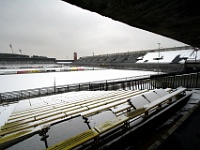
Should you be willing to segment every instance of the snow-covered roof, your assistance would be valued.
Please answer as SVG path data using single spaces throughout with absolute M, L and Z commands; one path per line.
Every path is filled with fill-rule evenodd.
M 193 53 L 194 49 L 190 49 L 186 50 L 182 50 L 170 51 L 150 52 L 145 55 L 142 60 L 139 60 L 135 63 L 158 63 L 158 60 L 155 58 L 162 58 L 160 59 L 159 59 L 159 63 L 172 63 L 173 59 L 174 60 L 178 55 L 180 59 L 183 58 L 188 58 L 193 56 L 191 56 Z M 198 51 L 198 56 L 200 59 L 200 55 Z

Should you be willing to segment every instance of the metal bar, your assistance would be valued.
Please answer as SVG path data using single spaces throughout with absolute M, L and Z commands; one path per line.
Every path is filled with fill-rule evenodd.
M 106 92 L 108 90 L 108 86 L 107 81 L 106 79 Z
M 131 82 L 132 90 L 134 90 L 134 85 L 132 80 Z
M 185 81 L 184 87 L 187 87 L 187 77 L 188 76 L 184 75 L 184 83 Z
M 196 88 L 198 85 L 198 77 L 199 73 L 196 73 Z
M 134 81 L 135 89 L 136 91 L 138 89 L 137 85 L 137 81 Z

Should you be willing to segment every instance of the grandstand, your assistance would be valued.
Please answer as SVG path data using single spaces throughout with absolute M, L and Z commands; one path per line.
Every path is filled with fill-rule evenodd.
M 162 128 L 162 124 L 159 123 L 160 117 L 164 118 L 165 122 L 168 119 L 166 114 L 172 113 L 177 105 L 195 107 L 198 102 L 195 98 L 191 101 L 187 102 L 188 98 L 192 95 L 198 96 L 193 92 L 186 92 L 186 88 L 179 87 L 175 89 L 165 88 L 167 89 L 141 90 L 96 91 L 89 91 L 73 92 L 62 94 L 31 99 L 23 100 L 16 104 L 14 109 L 9 117 L 7 122 L 1 127 L 0 134 L 0 148 L 10 150 L 18 149 L 23 150 L 28 148 L 31 149 L 47 149 L 51 150 L 58 149 L 94 149 L 106 147 L 110 147 L 115 149 L 118 144 L 123 137 L 130 132 L 136 132 L 142 128 L 142 131 L 145 127 L 145 124 L 149 126 L 148 130 L 151 130 L 149 124 L 155 123 Z M 3 111 L 0 115 L 2 115 L 9 112 Z M 187 115 L 190 112 L 184 111 Z M 137 138 L 141 138 L 138 134 Z M 138 144 L 134 146 L 142 146 Z M 171 124 L 176 124 L 176 121 Z
M 200 58 L 200 53 L 196 51 L 193 47 L 189 46 L 185 46 L 183 47 L 167 48 L 151 50 L 130 52 L 120 53 L 101 55 L 82 57 L 72 64 L 75 65 L 96 66 L 101 67 L 127 69 L 145 70 L 156 71 L 169 72 L 180 71 L 184 71 L 187 67 L 188 66 L 184 65 L 190 63 L 191 60 L 195 60 L 197 63 Z M 197 68 L 199 68 L 200 67 L 198 64 Z
M 20 54 L 1 53 L 0 53 L 0 69 L 17 68 L 31 68 L 35 67 L 39 68 L 44 67 L 51 67 L 58 66 L 58 65 L 55 58 L 48 58 L 44 56 L 38 56 L 34 55 L 32 56 Z
M 17 149 L 24 150 L 28 149 L 32 150 L 39 149 L 55 150 L 76 149 L 85 149 L 89 150 L 98 149 L 115 149 L 119 148 L 126 149 L 175 149 L 169 142 L 166 147 L 166 142 L 171 139 L 172 134 L 176 136 L 176 131 L 181 129 L 180 126 L 185 123 L 191 126 L 187 126 L 190 133 L 192 141 L 183 142 L 180 138 L 177 142 L 181 143 L 178 148 L 193 148 L 200 147 L 199 141 L 195 138 L 200 128 L 193 128 L 195 121 L 188 123 L 188 119 L 193 117 L 191 114 L 199 111 L 199 107 L 200 102 L 199 98 L 200 72 L 189 73 L 179 74 L 175 73 L 151 75 L 151 77 L 131 78 L 84 83 L 68 85 L 47 87 L 2 93 L 0 93 L 0 119 L 0 149 L 13 150 Z M 136 52 L 122 53 L 84 57 L 73 63 L 75 65 L 101 66 L 102 67 L 123 68 L 153 70 L 161 69 L 161 71 L 171 72 L 173 70 L 178 71 L 177 68 L 182 71 L 186 68 L 187 60 L 193 61 L 198 69 L 197 63 L 199 60 L 199 53 L 191 47 L 179 47 L 179 48 L 155 50 Z M 189 135 L 183 134 L 183 139 Z M 187 147 L 191 142 L 193 146 Z M 15 101 L 16 99 L 17 103 L 11 104 Z M 28 58 L 26 55 L 22 57 Z M 177 136 L 177 139 L 181 136 Z

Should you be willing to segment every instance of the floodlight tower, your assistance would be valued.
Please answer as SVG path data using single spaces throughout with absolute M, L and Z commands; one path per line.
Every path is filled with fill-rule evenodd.
M 156 43 L 158 44 L 158 75 L 159 73 L 159 69 L 160 69 L 159 65 L 160 55 L 160 43 Z
M 160 58 L 160 43 L 156 43 L 158 44 L 158 58 Z
M 194 50 L 196 52 L 195 57 L 195 68 L 197 71 L 197 55 L 199 48 L 195 47 Z
M 12 49 L 12 44 L 10 42 L 9 47 L 11 48 L 12 52 L 12 54 L 14 54 L 13 47 Z

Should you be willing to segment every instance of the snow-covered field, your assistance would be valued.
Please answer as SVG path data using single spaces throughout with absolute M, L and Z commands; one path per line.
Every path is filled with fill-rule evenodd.
M 130 77 L 148 75 L 155 74 L 155 72 L 147 71 L 127 70 L 120 70 L 108 69 L 106 70 L 91 70 L 85 71 L 65 72 L 57 72 L 45 73 L 21 74 L 5 75 L 1 75 L 0 78 L 0 82 L 1 84 L 0 89 L 0 93 L 30 89 L 46 87 L 54 86 L 54 83 L 56 83 L 56 86 L 61 85 L 89 82 L 97 81 L 114 79 Z

